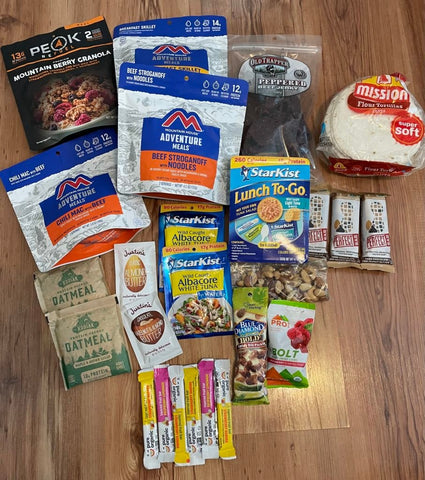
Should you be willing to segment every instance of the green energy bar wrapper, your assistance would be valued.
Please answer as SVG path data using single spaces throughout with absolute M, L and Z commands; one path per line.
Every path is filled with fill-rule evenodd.
M 30 148 L 34 150 L 41 150 L 58 143 L 68 136 L 81 132 L 90 128 L 116 124 L 117 116 L 117 102 L 112 53 L 112 40 L 104 18 L 100 16 L 85 22 L 73 24 L 2 47 L 2 52 L 8 76 L 22 120 Z

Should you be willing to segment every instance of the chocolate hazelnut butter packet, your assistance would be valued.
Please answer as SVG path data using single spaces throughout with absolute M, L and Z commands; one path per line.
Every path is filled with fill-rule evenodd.
M 45 313 L 83 303 L 88 301 L 107 296 L 110 294 L 105 280 L 102 262 L 99 257 L 95 257 L 89 260 L 58 268 L 49 272 L 43 273 L 37 271 L 34 275 L 34 283 L 41 309 Z
M 111 295 L 106 297 L 52 312 L 47 315 L 49 326 L 59 360 L 66 389 L 82 384 L 131 371 L 131 367 L 122 327 L 119 309 L 115 295 Z
M 7 74 L 13 91 L 30 148 L 34 150 L 41 150 L 58 143 L 68 136 L 80 132 L 89 128 L 117 124 L 117 107 L 116 86 L 113 68 L 112 39 L 104 18 L 100 16 L 87 21 L 70 25 L 2 47 L 2 52 Z

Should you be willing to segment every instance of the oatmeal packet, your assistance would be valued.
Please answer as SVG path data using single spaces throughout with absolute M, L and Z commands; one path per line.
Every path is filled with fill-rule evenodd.
M 224 205 L 229 203 L 229 173 L 230 157 L 239 153 L 248 84 L 244 81 L 213 75 L 188 72 L 130 63 L 122 63 L 119 80 L 119 123 L 118 190 L 122 193 L 139 193 L 145 196 L 192 201 L 208 201 Z
M 157 294 L 156 251 L 154 240 L 149 242 L 132 242 L 114 245 L 115 277 L 116 294 L 122 306 L 148 295 Z
M 387 211 L 386 194 L 363 194 L 361 202 L 361 235 L 362 243 L 361 268 L 369 270 L 380 270 L 388 272 L 393 272 L 395 271 L 391 255 L 391 246 Z
M 82 304 L 54 311 L 47 314 L 49 326 L 59 360 L 66 390 L 72 387 L 89 382 L 124 373 L 131 372 L 131 366 L 122 330 L 121 318 L 115 295 L 111 295 L 103 298 L 90 301 Z
M 308 347 L 311 337 L 315 314 L 315 304 L 292 302 L 281 300 L 271 300 L 267 316 L 268 328 L 267 384 L 268 388 L 282 387 L 299 388 L 305 388 L 309 386 L 306 369 L 306 365 L 308 357 Z
M 125 329 L 134 353 L 141 368 L 149 368 L 161 363 L 165 362 L 181 354 L 182 350 L 180 345 L 162 307 L 162 305 L 156 293 L 154 293 L 125 304 L 121 306 L 122 318 Z
M 118 79 L 121 64 L 125 62 L 134 62 L 140 59 L 142 64 L 164 66 L 187 69 L 188 63 L 197 68 L 207 72 L 214 75 L 227 76 L 227 25 L 225 17 L 213 15 L 189 16 L 150 20 L 119 25 L 115 27 L 113 35 L 113 44 L 116 74 Z M 141 52 L 137 53 L 140 48 Z
M 117 124 L 117 104 L 116 87 L 114 75 L 112 41 L 107 25 L 103 17 L 100 16 L 87 21 L 59 28 L 49 33 L 38 35 L 1 48 L 8 76 L 22 120 L 30 148 L 34 150 L 41 150 L 61 142 L 65 137 L 79 133 L 90 128 Z
M 166 247 L 163 250 L 164 287 L 166 312 L 177 336 L 184 338 L 219 335 L 229 335 L 233 333 L 232 320 L 231 293 L 230 274 L 227 253 L 227 246 L 225 242 L 210 244 L 203 244 L 194 246 Z
M 110 293 L 105 280 L 102 260 L 98 257 L 89 260 L 77 263 L 71 266 L 60 267 L 50 272 L 45 273 L 37 272 L 34 275 L 34 285 L 41 308 L 44 313 L 62 309 L 98 298 L 107 297 Z
M 236 350 L 236 358 L 234 380 L 234 390 L 233 403 L 240 403 L 248 405 L 269 404 L 266 386 L 267 348 L 267 323 L 268 289 L 263 287 L 235 287 L 233 291 L 234 323 Z
M 129 241 L 136 233 L 150 224 L 150 218 L 142 199 L 136 195 L 122 195 L 116 191 L 117 137 L 116 129 L 111 128 L 103 128 L 73 139 L 1 171 L 0 176 L 37 266 L 42 273 L 57 266 L 64 265 L 97 256 L 112 250 L 115 243 L 124 243 Z

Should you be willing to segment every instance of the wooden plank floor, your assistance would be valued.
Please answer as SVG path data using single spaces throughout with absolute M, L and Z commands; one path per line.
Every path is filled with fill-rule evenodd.
M 347 270 L 329 271 L 330 301 L 319 305 L 308 367 L 312 386 L 306 391 L 270 391 L 270 406 L 234 407 L 235 444 L 238 457 L 236 461 L 208 461 L 206 466 L 179 468 L 164 464 L 159 472 L 146 472 L 142 466 L 142 444 L 140 401 L 135 373 L 97 382 L 65 392 L 49 331 L 36 299 L 32 278 L 35 265 L 3 187 L 0 191 L 0 303 L 1 307 L 0 422 L 0 479 L 14 480 L 121 479 L 254 479 L 387 480 L 424 478 L 425 304 L 425 171 L 403 178 L 381 179 L 355 179 L 330 175 L 323 168 L 323 175 L 333 188 L 390 193 L 388 207 L 396 274 Z M 104 15 L 111 31 L 116 24 L 146 19 L 184 15 L 219 14 L 227 17 L 229 34 L 296 33 L 322 35 L 323 60 L 318 97 L 310 122 L 316 139 L 326 105 L 334 93 L 361 76 L 399 71 L 406 75 L 412 92 L 425 107 L 425 7 L 423 0 L 327 1 L 252 0 L 110 1 L 94 0 L 90 2 L 0 0 L 0 45 L 8 44 L 68 24 Z M 2 62 L 0 68 L 0 168 L 7 167 L 31 156 Z M 182 341 L 184 353 L 175 363 L 189 363 L 207 356 L 234 358 L 232 338 Z M 147 200 L 153 226 L 138 235 L 135 240 L 157 239 L 157 201 Z M 111 253 L 102 257 L 112 292 L 114 267 Z

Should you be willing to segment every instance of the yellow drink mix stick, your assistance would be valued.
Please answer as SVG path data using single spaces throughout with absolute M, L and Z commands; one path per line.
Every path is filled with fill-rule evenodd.
M 214 378 L 214 359 L 203 359 L 198 363 L 199 375 L 202 424 L 202 455 L 204 459 L 214 459 L 219 458 L 217 423 L 216 407 L 215 403 Z
M 138 379 L 140 383 L 141 393 L 142 418 L 143 426 L 144 451 L 143 462 L 145 469 L 155 469 L 160 468 L 160 462 L 158 458 L 159 452 L 159 447 L 155 398 L 154 375 L 153 369 L 141 371 L 138 372 Z

